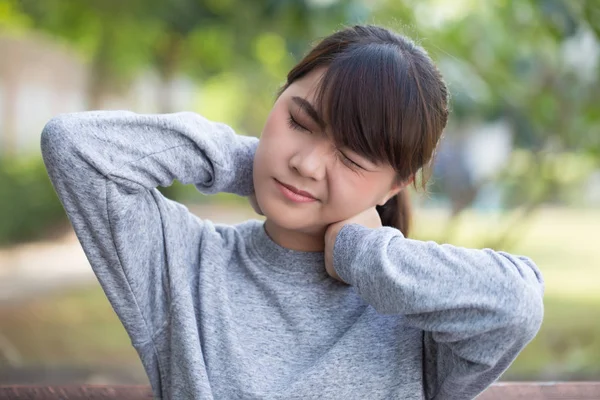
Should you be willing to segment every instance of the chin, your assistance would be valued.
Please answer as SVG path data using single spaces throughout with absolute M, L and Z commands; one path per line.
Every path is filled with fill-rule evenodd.
M 291 210 L 283 204 L 277 204 L 268 201 L 264 208 L 261 206 L 264 216 L 274 224 L 282 228 L 287 230 L 311 233 L 322 230 L 325 226 L 321 223 L 316 225 L 311 223 L 315 217 L 313 212 L 310 210 Z
M 263 211 L 266 218 L 276 225 L 289 230 L 302 230 L 303 227 L 305 227 L 307 219 L 306 216 L 301 213 L 295 213 L 285 209 L 279 205 L 268 205 Z

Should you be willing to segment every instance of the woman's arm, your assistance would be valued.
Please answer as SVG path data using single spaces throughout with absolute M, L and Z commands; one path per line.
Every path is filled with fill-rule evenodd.
M 135 345 L 150 341 L 154 333 L 163 326 L 169 311 L 170 297 L 169 287 L 175 275 L 187 280 L 196 273 L 203 234 L 203 222 L 194 216 L 183 206 L 162 196 L 156 186 L 170 186 L 175 178 L 185 184 L 194 184 L 203 193 L 229 192 L 247 196 L 253 192 L 252 166 L 258 138 L 238 136 L 226 125 L 212 122 L 192 112 L 158 115 L 143 115 L 122 111 L 102 111 L 60 115 L 49 121 L 42 132 L 41 143 L 43 157 L 51 180 L 97 277 Z
M 407 239 L 398 230 L 387 227 L 372 229 L 353 223 L 344 226 L 337 235 L 333 253 L 335 270 L 344 281 L 354 286 L 363 299 L 382 314 L 402 314 L 410 325 L 424 331 L 425 356 L 424 364 L 428 397 L 444 399 L 465 399 L 474 397 L 500 376 L 539 329 L 543 315 L 543 281 L 540 272 L 530 259 L 488 249 L 478 250 Z

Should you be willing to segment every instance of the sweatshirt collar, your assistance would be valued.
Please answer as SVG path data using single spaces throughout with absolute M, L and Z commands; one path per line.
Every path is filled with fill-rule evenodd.
M 279 245 L 270 238 L 265 229 L 264 221 L 254 220 L 252 225 L 251 242 L 251 246 L 259 258 L 272 270 L 278 273 L 298 277 L 303 277 L 311 281 L 320 280 L 328 276 L 325 267 L 323 251 L 312 252 L 292 250 Z

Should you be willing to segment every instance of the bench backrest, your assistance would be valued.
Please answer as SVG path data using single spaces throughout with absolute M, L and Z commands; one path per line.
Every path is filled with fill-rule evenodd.
M 10 400 L 14 399 L 41 400 L 62 399 L 66 400 L 77 399 L 108 400 L 133 400 L 152 399 L 152 394 L 149 386 L 105 386 L 97 385 L 65 386 L 0 386 L 0 399 Z M 493 385 L 477 398 L 477 400 L 544 400 L 548 399 L 591 400 L 600 400 L 600 382 L 526 382 L 521 383 L 498 383 Z

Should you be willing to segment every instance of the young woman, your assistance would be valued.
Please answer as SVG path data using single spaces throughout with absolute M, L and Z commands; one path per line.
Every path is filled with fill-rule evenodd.
M 229 127 L 189 112 L 163 115 L 142 115 L 121 111 L 84 112 L 55 117 L 46 125 L 41 138 L 44 160 L 53 183 L 103 289 L 130 336 L 148 374 L 156 398 L 199 399 L 472 399 L 500 376 L 539 329 L 543 313 L 541 274 L 530 259 L 488 249 L 471 249 L 407 239 L 407 205 L 403 190 L 430 161 L 448 117 L 447 90 L 440 74 L 424 50 L 402 36 L 375 26 L 355 26 L 326 37 L 290 72 L 268 118 L 260 139 L 236 135 Z M 250 197 L 256 210 L 267 217 L 264 222 L 254 219 L 232 226 L 199 219 L 181 205 L 162 196 L 156 187 L 170 185 L 174 179 L 196 186 L 202 193 L 228 192 Z

